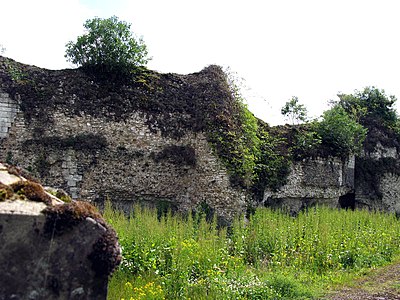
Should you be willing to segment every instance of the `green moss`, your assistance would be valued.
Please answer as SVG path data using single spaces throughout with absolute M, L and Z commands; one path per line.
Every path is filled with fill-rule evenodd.
M 46 193 L 41 185 L 37 183 L 29 181 L 19 181 L 10 185 L 10 187 L 14 192 L 21 196 L 25 197 L 29 200 L 31 201 L 42 202 L 48 205 L 52 204 L 51 203 L 51 199 L 50 196 Z
M 8 186 L 1 183 L 0 184 L 0 201 L 4 201 L 9 198 L 11 198 L 13 194 L 13 190 Z
M 61 235 L 70 230 L 89 217 L 95 220 L 105 228 L 106 230 L 96 242 L 94 243 L 92 251 L 88 256 L 88 258 L 92 263 L 92 268 L 98 277 L 108 277 L 115 269 L 121 261 L 121 255 L 117 237 L 115 231 L 108 226 L 96 208 L 88 202 L 80 201 L 73 201 L 73 202 L 47 207 L 43 212 L 46 216 L 46 221 L 44 227 L 44 234 L 50 238 L 54 236 Z
M 62 201 L 66 203 L 69 203 L 73 201 L 72 199 L 64 190 L 60 189 L 46 188 L 46 191 L 50 194 Z
M 59 189 L 59 191 L 58 189 L 55 196 L 62 201 L 66 203 L 69 203 L 73 201 L 71 197 L 64 191 Z
M 45 225 L 44 230 L 47 235 L 57 234 L 60 235 L 69 230 L 82 221 L 89 217 L 93 218 L 101 224 L 105 226 L 105 223 L 97 209 L 94 206 L 87 202 L 81 201 L 73 201 L 73 202 L 60 205 L 56 205 L 47 207 L 43 212 L 46 216 L 46 221 Z

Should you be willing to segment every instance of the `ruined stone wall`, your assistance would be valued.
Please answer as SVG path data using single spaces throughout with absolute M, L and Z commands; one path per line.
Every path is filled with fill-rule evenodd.
M 207 204 L 225 219 L 230 219 L 232 215 L 245 209 L 246 203 L 245 193 L 231 187 L 227 171 L 213 152 L 203 133 L 196 133 L 189 131 L 179 139 L 162 136 L 160 131 L 151 130 L 146 124 L 146 114 L 134 111 L 129 118 L 119 121 L 114 121 L 82 114 L 81 116 L 67 115 L 62 111 L 55 111 L 52 117 L 53 123 L 38 135 L 36 122 L 26 122 L 22 114 L 18 115 L 6 139 L 1 142 L 4 150 L 0 159 L 4 160 L 7 152 L 12 152 L 12 162 L 34 172 L 47 185 L 62 188 L 72 195 L 75 199 L 80 198 L 100 204 L 108 199 L 125 210 L 129 210 L 133 203 L 139 201 L 166 208 L 185 211 L 197 208 L 201 204 Z
M 9 94 L 4 92 L 0 89 L 0 138 L 2 138 L 6 137 L 11 126 L 15 118 L 18 111 L 18 102 L 10 98 Z
M 239 106 L 228 85 L 225 73 L 218 66 L 210 66 L 199 72 L 187 75 L 171 74 L 162 74 L 146 69 L 138 69 L 129 76 L 121 76 L 117 74 L 99 74 L 81 69 L 52 71 L 22 64 L 0 56 L 0 81 L 1 97 L 17 101 L 18 107 L 0 141 L 0 160 L 19 165 L 36 175 L 44 184 L 64 189 L 76 199 L 80 198 L 101 204 L 108 199 L 115 204 L 128 211 L 134 202 L 145 202 L 160 208 L 186 211 L 208 206 L 224 219 L 230 219 L 233 214 L 244 211 L 249 194 L 240 188 L 233 188 L 226 168 L 217 155 L 219 148 L 211 149 L 210 142 L 219 132 L 231 127 L 240 128 L 240 119 L 233 117 L 238 115 Z
M 295 213 L 306 207 L 317 204 L 322 204 L 337 207 L 339 206 L 339 198 L 352 191 L 354 187 L 354 157 L 350 157 L 349 159 L 344 161 L 338 158 L 331 157 L 329 158 L 323 158 L 307 159 L 292 163 L 290 173 L 287 180 L 287 183 L 276 191 L 270 190 L 266 190 L 264 196 L 264 204 L 268 206 L 284 208 L 293 213 Z
M 380 187 L 382 195 L 382 201 L 381 199 L 383 205 L 380 207 L 375 205 L 372 207 L 387 211 L 400 213 L 400 176 L 397 174 L 389 173 L 385 173 L 380 180 Z
M 251 197 L 254 192 L 245 179 L 228 175 L 226 164 L 234 176 L 241 172 L 240 163 L 244 158 L 241 145 L 235 143 L 242 134 L 241 106 L 233 96 L 223 71 L 218 66 L 209 66 L 200 72 L 186 75 L 162 74 L 149 70 L 138 70 L 128 78 L 115 76 L 108 81 L 106 74 L 94 74 L 79 69 L 54 71 L 24 65 L 0 56 L 0 160 L 19 165 L 30 171 L 46 184 L 65 189 L 75 200 L 80 198 L 101 204 L 108 199 L 128 212 L 134 202 L 148 203 L 160 208 L 186 211 L 207 205 L 225 219 L 230 219 L 236 212 L 243 212 L 248 204 L 253 204 Z M 397 148 L 389 149 L 383 141 L 363 157 L 346 161 L 336 158 L 310 159 L 293 163 L 287 184 L 276 191 L 266 189 L 262 204 L 276 206 L 290 206 L 294 211 L 317 202 L 336 206 L 339 201 L 351 202 L 351 206 L 379 208 L 391 210 L 396 206 L 397 189 L 390 186 L 397 183 L 399 157 Z M 373 163 L 369 171 L 364 169 L 369 166 L 365 159 Z M 261 195 L 257 192 L 257 202 Z
M 392 212 L 400 212 L 400 155 L 396 147 L 390 147 L 384 146 L 378 141 L 372 151 L 364 151 L 360 157 L 356 159 L 357 170 L 355 176 L 355 197 L 356 207 L 381 210 Z

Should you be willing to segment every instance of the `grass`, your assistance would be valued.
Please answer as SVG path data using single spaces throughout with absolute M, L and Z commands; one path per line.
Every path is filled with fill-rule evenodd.
M 372 268 L 388 264 L 399 254 L 400 230 L 400 223 L 394 215 L 377 212 L 336 210 L 322 207 L 317 207 L 301 213 L 295 219 L 284 213 L 267 209 L 258 209 L 250 219 L 246 221 L 240 217 L 235 220 L 230 228 L 218 228 L 215 222 L 206 222 L 204 215 L 184 216 L 167 214 L 158 219 L 157 211 L 144 207 L 136 206 L 132 215 L 127 217 L 107 205 L 104 214 L 106 219 L 118 233 L 123 250 L 123 262 L 109 282 L 108 299 L 313 299 L 337 284 L 348 281 Z

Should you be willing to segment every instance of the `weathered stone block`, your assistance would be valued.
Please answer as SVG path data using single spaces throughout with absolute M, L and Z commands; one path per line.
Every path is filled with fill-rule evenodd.
M 14 168 L 12 174 L 0 163 L 0 268 L 2 272 L 0 279 L 0 299 L 106 299 L 108 277 L 120 260 L 120 249 L 114 232 L 104 221 L 92 205 L 84 202 L 74 202 L 62 204 L 60 200 L 46 193 L 40 185 L 26 180 Z M 23 183 L 24 189 L 16 190 Z
M 264 194 L 264 204 L 275 207 L 283 208 L 293 213 L 297 213 L 300 209 L 317 204 L 321 204 L 334 207 L 339 206 L 339 197 L 343 196 L 354 189 L 352 176 L 354 176 L 354 156 L 345 161 L 332 157 L 324 159 L 320 158 L 314 159 L 310 159 L 298 162 L 294 162 L 286 184 L 275 191 L 267 189 Z
M 93 250 L 93 244 L 105 233 L 105 229 L 96 222 L 87 220 L 83 221 L 72 230 L 60 236 L 55 236 L 50 232 L 45 231 L 46 216 L 42 214 L 24 214 L 3 211 L 0 215 L 0 265 L 3 271 L 0 280 L 0 299 L 106 299 L 107 279 L 103 277 L 97 278 L 89 260 L 88 256 Z

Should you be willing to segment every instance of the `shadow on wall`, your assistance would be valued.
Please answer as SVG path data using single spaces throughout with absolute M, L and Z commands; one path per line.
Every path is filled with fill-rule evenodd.
M 346 194 L 339 197 L 339 204 L 341 208 L 345 209 L 349 209 L 354 210 L 355 208 L 355 194 L 354 192 L 350 192 Z

